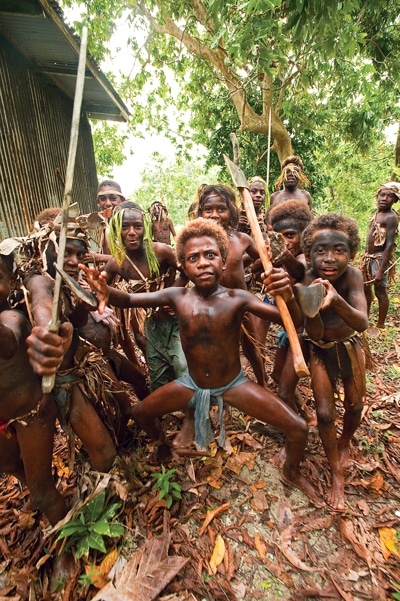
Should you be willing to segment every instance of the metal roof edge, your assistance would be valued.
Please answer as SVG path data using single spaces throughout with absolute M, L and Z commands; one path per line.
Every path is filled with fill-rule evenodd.
M 79 57 L 80 45 L 80 40 L 79 35 L 72 30 L 65 22 L 61 16 L 62 10 L 58 4 L 53 1 L 45 0 L 36 0 L 46 14 L 56 26 L 60 32 Z M 86 67 L 97 81 L 104 91 L 112 100 L 118 108 L 124 120 L 128 121 L 130 116 L 130 112 L 105 75 L 98 66 L 92 57 L 87 54 L 86 63 Z

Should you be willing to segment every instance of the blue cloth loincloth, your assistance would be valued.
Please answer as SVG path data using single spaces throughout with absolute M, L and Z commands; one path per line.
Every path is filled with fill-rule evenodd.
M 213 432 L 211 427 L 210 410 L 210 406 L 218 405 L 220 424 L 220 433 L 218 443 L 222 448 L 225 448 L 225 431 L 223 421 L 223 400 L 222 395 L 228 390 L 250 380 L 244 376 L 242 368 L 238 375 L 231 381 L 224 386 L 218 388 L 208 389 L 200 388 L 194 381 L 188 372 L 181 377 L 175 380 L 175 382 L 187 388 L 194 390 L 195 393 L 188 403 L 188 408 L 195 408 L 194 416 L 195 420 L 195 441 L 199 450 L 207 449 L 208 445 L 213 438 Z

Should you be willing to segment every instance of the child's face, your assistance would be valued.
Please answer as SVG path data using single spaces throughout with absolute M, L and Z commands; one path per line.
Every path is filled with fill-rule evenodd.
M 300 178 L 300 174 L 299 169 L 297 166 L 289 165 L 285 167 L 284 176 L 284 185 L 292 186 L 297 184 Z
M 228 228 L 230 219 L 229 210 L 225 199 L 218 195 L 211 195 L 201 202 L 200 216 L 207 219 L 212 219 L 218 222 L 226 229 Z
M 13 278 L 9 271 L 0 259 L 0 304 L 2 304 L 7 298 L 12 289 L 13 283 Z
M 385 188 L 378 191 L 377 197 L 377 201 L 378 209 L 383 212 L 388 211 L 392 208 L 392 206 L 397 200 L 396 195 L 389 190 Z
M 307 258 L 311 263 L 312 270 L 316 276 L 332 282 L 336 280 L 346 271 L 350 257 L 350 251 L 349 240 L 346 234 L 342 231 L 327 229 L 319 230 L 313 233 L 311 244 L 310 254 Z
M 184 253 L 185 258 L 183 267 L 187 275 L 197 288 L 204 289 L 210 289 L 215 288 L 218 283 L 222 273 L 225 268 L 221 253 L 215 239 L 209 236 L 201 236 L 187 240 Z
M 262 206 L 265 200 L 265 190 L 264 186 L 262 182 L 255 182 L 255 183 L 251 185 L 250 192 L 255 210 L 258 211 Z
M 66 247 L 64 257 L 63 269 L 67 273 L 74 279 L 78 282 L 79 276 L 79 263 L 83 263 L 87 250 L 86 245 L 82 241 L 75 239 L 67 239 L 66 243 Z
M 300 234 L 298 230 L 289 224 L 281 228 L 274 228 L 275 230 L 280 232 L 285 239 L 286 247 L 295 257 L 300 253 Z
M 135 251 L 140 250 L 143 244 L 144 230 L 143 216 L 140 210 L 133 209 L 125 209 L 122 222 L 122 228 L 121 233 L 124 246 L 127 251 Z
M 106 186 L 102 186 L 98 193 L 97 199 L 101 211 L 111 208 L 111 209 L 118 205 L 122 202 L 123 198 L 114 192 L 111 191 L 116 189 L 109 185 L 104 185 Z

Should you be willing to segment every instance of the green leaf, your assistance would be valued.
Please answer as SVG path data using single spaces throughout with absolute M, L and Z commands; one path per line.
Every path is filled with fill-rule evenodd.
M 110 525 L 106 519 L 105 521 L 102 517 L 102 519 L 98 520 L 91 526 L 90 531 L 101 535 L 105 535 L 110 536 Z
M 115 516 L 115 515 L 120 508 L 121 507 L 121 503 L 114 503 L 107 506 L 102 515 L 102 519 L 109 519 Z
M 106 548 L 102 535 L 96 533 L 92 531 L 91 531 L 88 537 L 88 543 L 89 547 L 100 551 L 104 553 L 106 553 Z
M 89 535 L 88 535 L 83 538 L 77 543 L 76 556 L 78 559 L 84 555 L 88 556 L 90 547 L 89 544 Z
M 123 525 L 116 523 L 111 523 L 110 526 L 110 537 L 115 538 L 113 537 L 118 537 L 124 535 L 125 531 L 125 529 Z
M 104 489 L 84 506 L 83 510 L 86 518 L 88 522 L 94 522 L 98 519 L 101 514 L 103 510 L 105 499 L 106 492 Z

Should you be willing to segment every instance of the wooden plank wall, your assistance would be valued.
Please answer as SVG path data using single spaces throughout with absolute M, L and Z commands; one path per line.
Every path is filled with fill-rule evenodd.
M 35 216 L 45 208 L 62 206 L 73 106 L 70 100 L 61 96 L 58 90 L 37 76 L 33 67 L 0 35 L 0 240 L 8 237 L 25 235 L 31 228 Z M 87 118 L 83 115 L 81 119 L 74 177 L 73 200 L 78 202 L 82 213 L 97 210 L 96 194 L 97 180 L 91 129 Z

